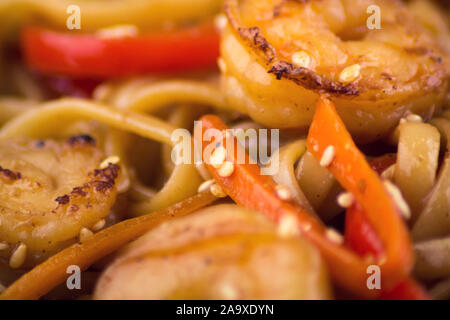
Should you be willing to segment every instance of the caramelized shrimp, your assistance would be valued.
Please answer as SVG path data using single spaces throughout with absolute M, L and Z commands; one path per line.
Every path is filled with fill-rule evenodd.
M 233 205 L 219 205 L 204 209 L 190 216 L 171 221 L 148 233 L 125 249 L 116 260 L 103 274 L 97 284 L 94 297 L 98 299 L 325 299 L 330 297 L 330 290 L 324 267 L 319 254 L 312 246 L 297 237 L 283 237 L 274 230 L 274 226 L 259 215 Z
M 225 12 L 229 21 L 223 32 L 221 47 L 222 88 L 230 107 L 250 115 L 254 120 L 270 127 L 305 129 L 310 125 L 314 111 L 314 106 L 319 94 L 327 94 L 335 104 L 346 125 L 359 142 L 370 142 L 386 135 L 398 124 L 399 119 L 408 113 L 415 113 L 429 119 L 442 105 L 447 91 L 449 71 L 448 56 L 442 49 L 435 35 L 424 27 L 402 2 L 395 0 L 308 0 L 225 0 Z M 381 29 L 368 29 L 367 22 L 371 15 L 366 12 L 372 4 L 380 7 Z
M 31 266 L 37 264 L 56 252 L 78 240 L 81 228 L 90 228 L 108 215 L 116 197 L 115 182 L 120 171 L 117 164 L 106 163 L 100 166 L 104 156 L 102 151 L 95 146 L 95 140 L 86 134 L 69 138 L 65 141 L 18 139 L 0 141 L 0 241 L 3 250 L 0 250 L 0 258 L 9 259 L 11 267 Z M 85 229 L 85 235 L 90 233 Z

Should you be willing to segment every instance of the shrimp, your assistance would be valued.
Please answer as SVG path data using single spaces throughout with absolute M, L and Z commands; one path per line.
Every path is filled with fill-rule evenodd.
M 77 135 L 69 138 L 65 141 L 45 140 L 41 141 L 21 138 L 0 141 L 0 242 L 1 246 L 0 257 L 9 260 L 11 267 L 29 267 L 41 262 L 54 253 L 79 240 L 80 231 L 84 228 L 85 234 L 89 234 L 89 229 L 108 215 L 116 197 L 115 182 L 121 170 L 117 164 L 105 163 L 100 167 L 104 156 L 102 151 L 95 146 L 95 140 L 87 135 Z M 13 257 L 17 258 L 19 249 L 23 252 L 20 263 L 12 262 Z
M 448 55 L 442 48 L 435 34 L 426 29 L 402 2 L 395 0 L 308 0 L 225 0 L 225 12 L 229 22 L 222 31 L 220 68 L 222 73 L 221 86 L 230 107 L 247 114 L 256 121 L 269 127 L 305 130 L 309 125 L 314 114 L 315 102 L 320 94 L 328 95 L 335 104 L 346 125 L 359 142 L 366 143 L 379 139 L 392 131 L 405 114 L 416 113 L 427 119 L 442 107 L 447 92 L 450 72 Z M 373 5 L 380 9 L 380 29 L 368 22 Z
M 231 204 L 223 204 L 203 209 L 189 216 L 170 221 L 149 232 L 124 249 L 100 277 L 94 293 L 95 299 L 323 299 L 330 298 L 330 289 L 325 266 L 317 250 L 297 236 L 281 236 L 272 224 L 259 215 Z

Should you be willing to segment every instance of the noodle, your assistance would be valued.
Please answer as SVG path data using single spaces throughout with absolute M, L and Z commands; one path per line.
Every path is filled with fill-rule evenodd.
M 225 0 L 223 14 L 217 16 L 223 0 L 77 0 L 0 0 L 0 294 L 0 298 L 65 298 L 87 294 L 97 298 L 229 298 L 234 299 L 331 298 L 330 288 L 337 287 L 334 297 L 375 298 L 392 297 L 423 299 L 427 292 L 435 299 L 450 299 L 450 27 L 441 8 L 427 0 L 395 1 L 370 0 L 350 1 Z M 88 287 L 73 295 L 57 286 L 67 279 L 66 267 L 78 263 L 83 271 L 94 265 Z M 366 21 L 367 6 L 375 4 L 383 9 L 382 28 L 372 32 Z M 365 282 L 367 267 L 375 265 L 382 269 L 382 290 L 371 290 Z M 81 29 L 67 31 L 70 7 L 81 10 Z M 179 132 L 194 134 L 196 139 L 180 136 Z M 97 261 L 116 251 L 107 261 Z M 220 205 L 211 206 L 220 197 Z
M 169 124 L 153 117 L 107 107 L 98 103 L 92 103 L 79 99 L 65 99 L 50 103 L 24 114 L 8 123 L 0 132 L 0 139 L 5 139 L 17 136 L 24 136 L 36 138 L 44 138 L 56 134 L 63 128 L 69 124 L 79 120 L 94 119 L 118 129 L 125 130 L 162 143 L 172 145 L 171 134 L 175 128 Z M 140 214 L 166 207 L 194 194 L 201 181 L 194 165 L 182 164 L 176 167 L 173 173 L 161 191 L 152 198 L 139 205 L 136 211 Z M 182 181 L 189 181 L 193 184 L 183 185 Z M 52 126 L 44 125 L 51 122 Z
M 77 2 L 83 16 L 83 28 L 90 30 L 107 27 L 113 25 L 128 24 L 132 23 L 143 28 L 162 26 L 169 21 L 178 22 L 189 20 L 194 20 L 216 13 L 220 6 L 220 1 L 202 0 L 193 0 L 189 1 L 177 0 L 142 0 L 110 1 L 107 6 L 103 1 L 97 1 L 83 0 Z M 5 16 L 12 12 L 19 12 L 25 16 L 28 14 L 36 15 L 45 19 L 60 29 L 65 28 L 68 15 L 66 12 L 69 5 L 73 4 L 73 1 L 67 0 L 48 0 L 44 1 L 36 0 L 3 0 L 0 3 L 0 15 Z
M 288 187 L 292 194 L 294 199 L 300 203 L 306 210 L 312 214 L 316 213 L 308 200 L 305 196 L 300 187 L 295 177 L 294 166 L 298 159 L 305 153 L 306 149 L 306 140 L 299 140 L 283 147 L 279 150 L 277 156 L 272 156 L 271 161 L 279 161 L 279 165 L 280 167 L 276 174 L 273 177 L 276 182 L 280 184 L 284 185 Z
M 449 217 L 450 203 L 450 158 L 447 154 L 438 177 L 438 179 L 431 193 L 424 209 L 420 215 L 412 230 L 413 237 L 417 240 L 424 240 L 436 237 L 444 236 L 450 234 L 450 221 Z
M 398 147 L 397 163 L 395 169 L 394 180 L 400 188 L 403 194 L 410 206 L 412 211 L 412 221 L 416 220 L 420 211 L 424 205 L 424 200 L 434 184 L 435 180 L 438 163 L 440 136 L 438 130 L 429 124 L 415 123 L 405 123 L 400 126 L 400 135 Z
M 450 237 L 422 242 L 415 245 L 417 259 L 414 273 L 420 278 L 425 279 L 438 279 L 450 276 Z

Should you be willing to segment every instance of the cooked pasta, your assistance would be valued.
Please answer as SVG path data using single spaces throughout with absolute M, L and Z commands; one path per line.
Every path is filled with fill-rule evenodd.
M 382 0 L 340 1 L 244 0 L 160 0 L 76 1 L 0 0 L 0 275 L 0 299 L 79 298 L 110 299 L 449 299 L 450 288 L 450 30 L 447 8 L 432 0 L 392 1 Z M 63 285 L 69 266 L 79 266 L 88 287 L 69 295 Z M 369 8 L 381 9 L 381 28 L 369 27 Z M 381 288 L 372 288 L 368 281 L 372 269 L 380 270 Z

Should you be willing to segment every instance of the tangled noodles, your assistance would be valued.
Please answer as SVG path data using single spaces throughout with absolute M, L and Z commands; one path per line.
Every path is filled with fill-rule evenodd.
M 321 0 L 168 0 L 76 1 L 0 0 L 0 299 L 65 299 L 72 298 L 113 299 L 450 299 L 450 41 L 449 10 L 444 1 L 420 0 Z M 86 282 L 76 294 L 65 288 L 68 267 L 78 265 Z M 380 269 L 381 287 L 371 288 L 368 278 L 373 267 Z M 382 28 L 369 26 L 378 9 Z

